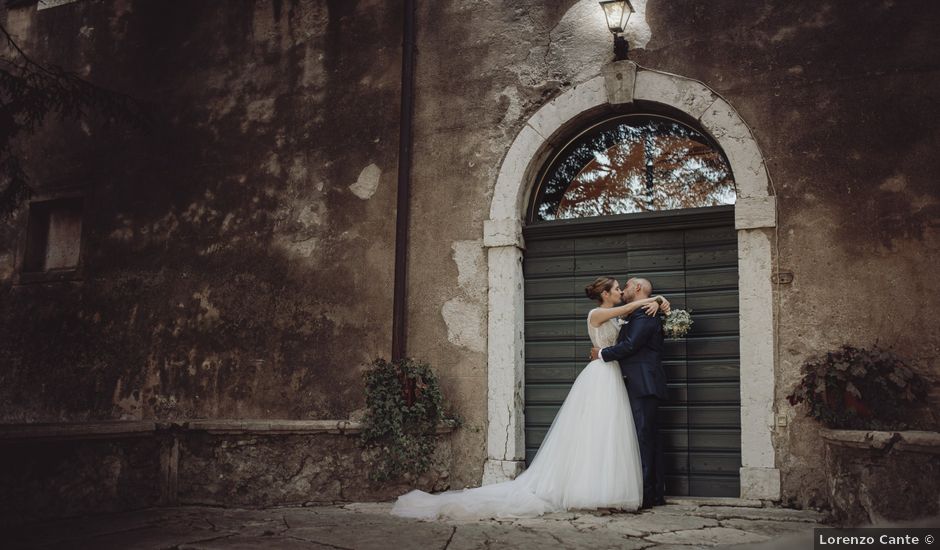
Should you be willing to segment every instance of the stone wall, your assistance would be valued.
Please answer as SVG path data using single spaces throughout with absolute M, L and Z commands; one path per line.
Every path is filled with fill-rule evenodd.
M 33 426 L 0 427 L 0 525 L 21 524 L 54 517 L 67 517 L 161 506 L 196 505 L 253 507 L 326 504 L 370 500 L 390 500 L 414 488 L 437 491 L 463 487 L 452 483 L 450 469 L 454 459 L 449 426 L 441 429 L 429 471 L 417 477 L 410 474 L 388 483 L 370 480 L 371 467 L 378 455 L 359 446 L 360 424 L 353 422 L 293 421 L 189 421 L 185 422 L 121 422 Z
M 883 525 L 918 518 L 936 517 L 940 509 L 940 433 L 920 431 L 882 432 L 867 432 L 859 430 L 823 430 L 822 435 L 825 441 L 825 469 L 833 519 L 843 525 L 853 526 L 875 524 Z
M 66 438 L 48 440 L 0 441 L 0 525 L 7 526 L 49 518 L 112 512 L 152 507 L 161 504 L 161 459 L 167 439 L 126 434 L 121 436 L 78 440 Z

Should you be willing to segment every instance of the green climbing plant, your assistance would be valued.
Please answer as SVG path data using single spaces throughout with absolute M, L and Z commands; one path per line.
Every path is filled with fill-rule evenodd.
M 446 418 L 443 407 L 443 398 L 436 375 L 427 363 L 408 358 L 391 362 L 381 359 L 375 359 L 364 375 L 367 411 L 360 440 L 361 446 L 372 452 L 373 459 L 370 477 L 374 482 L 400 478 L 406 474 L 416 476 L 429 471 L 438 440 L 437 431 L 439 426 L 447 421 L 456 422 L 456 418 Z

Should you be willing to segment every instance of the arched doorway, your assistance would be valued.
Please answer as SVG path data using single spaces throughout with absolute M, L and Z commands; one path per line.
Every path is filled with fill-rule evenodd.
M 663 362 L 669 378 L 669 401 L 663 405 L 661 432 L 666 447 L 667 495 L 738 497 L 741 460 L 737 240 L 734 227 L 735 186 L 730 166 L 716 143 L 690 124 L 659 114 L 633 113 L 604 118 L 580 130 L 554 154 L 537 180 L 523 232 L 526 244 L 523 265 L 525 285 L 525 462 L 530 463 L 577 374 L 584 367 L 590 346 L 585 325 L 586 312 L 595 305 L 586 299 L 582 288 L 598 275 L 641 276 L 651 280 L 657 293 L 666 294 L 678 308 L 693 310 L 696 322 L 688 338 L 667 341 Z
M 776 206 L 763 158 L 749 128 L 729 103 L 700 82 L 667 73 L 639 68 L 634 62 L 622 61 L 605 66 L 601 75 L 579 84 L 543 106 L 525 122 L 502 161 L 493 193 L 489 217 L 484 223 L 483 240 L 488 262 L 487 394 L 486 458 L 482 483 L 487 484 L 513 478 L 525 467 L 525 371 L 526 355 L 525 280 L 522 265 L 526 244 L 523 234 L 529 202 L 539 180 L 540 170 L 548 163 L 559 142 L 591 118 L 640 105 L 673 112 L 700 129 L 719 146 L 732 170 L 736 194 L 733 216 L 738 258 L 740 391 L 740 496 L 744 498 L 776 500 L 780 499 L 780 472 L 776 467 L 773 434 L 775 403 L 774 313 L 771 280 Z

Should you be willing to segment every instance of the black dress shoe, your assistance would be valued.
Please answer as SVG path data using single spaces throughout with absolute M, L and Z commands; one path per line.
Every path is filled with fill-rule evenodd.
M 655 499 L 652 504 L 654 506 L 660 506 L 665 505 L 667 504 L 665 500 L 665 499 L 660 497 L 660 498 Z

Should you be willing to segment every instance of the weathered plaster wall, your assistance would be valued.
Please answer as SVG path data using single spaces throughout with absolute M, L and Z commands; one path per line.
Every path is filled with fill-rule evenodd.
M 779 197 L 778 263 L 781 270 L 794 272 L 794 283 L 781 288 L 778 305 L 778 362 L 775 409 L 790 422 L 775 432 L 777 463 L 783 474 L 783 500 L 802 506 L 826 503 L 817 425 L 793 411 L 784 399 L 807 357 L 845 344 L 894 346 L 926 373 L 940 374 L 935 359 L 940 340 L 935 331 L 911 329 L 920 311 L 937 307 L 933 273 L 938 266 L 938 188 L 930 171 L 930 154 L 937 146 L 935 95 L 940 81 L 933 73 L 938 49 L 930 21 L 937 21 L 937 9 L 894 2 L 824 3 L 810 7 L 786 2 L 652 2 L 645 4 L 631 34 L 632 58 L 643 66 L 701 80 L 722 94 L 750 125 L 761 146 Z M 450 393 L 459 396 L 471 421 L 463 436 L 469 449 L 476 449 L 473 427 L 482 423 L 485 374 L 479 367 L 485 360 L 466 337 L 467 332 L 486 333 L 485 301 L 465 279 L 468 264 L 454 250 L 480 236 L 484 210 L 475 205 L 489 202 L 499 163 L 525 119 L 549 99 L 595 75 L 610 58 L 610 38 L 591 3 L 570 1 L 555 4 L 438 2 L 422 6 L 420 39 L 417 145 L 412 255 L 430 261 L 411 267 L 412 351 L 442 365 L 453 365 L 455 376 L 446 380 Z M 481 449 L 456 471 L 471 478 L 479 475 Z
M 486 367 L 487 299 L 487 267 L 482 235 L 500 163 L 525 120 L 547 100 L 578 80 L 594 76 L 605 62 L 609 38 L 601 12 L 587 0 L 557 2 L 419 2 L 414 169 L 410 255 L 412 259 L 409 290 L 409 353 L 427 359 L 442 372 L 443 391 L 454 399 L 466 425 L 453 436 L 454 454 L 465 458 L 454 465 L 454 485 L 479 484 L 486 455 L 487 376 Z
M 34 6 L 14 8 L 5 21 L 26 51 L 37 60 L 77 71 L 93 82 L 148 101 L 155 120 L 149 134 L 93 120 L 62 128 L 53 125 L 25 148 L 37 187 L 48 188 L 54 182 L 84 186 L 87 206 L 84 280 L 80 283 L 13 286 L 13 255 L 24 228 L 25 208 L 2 226 L 0 250 L 0 420 L 7 422 L 158 418 L 343 418 L 363 405 L 361 366 L 390 348 L 400 49 L 401 7 L 397 2 L 359 1 L 166 2 L 156 0 L 80 2 L 37 12 Z
M 198 4 L 116 0 L 109 4 L 81 2 L 35 14 L 27 9 L 8 21 L 31 53 L 153 102 L 160 114 L 150 136 L 90 125 L 59 132 L 32 148 L 42 180 L 90 169 L 92 215 L 84 284 L 12 288 L 12 248 L 21 231 L 22 214 L 0 229 L 0 306 L 3 312 L 1 414 L 4 421 L 202 416 L 341 417 L 362 405 L 357 366 L 389 349 L 401 3 L 288 0 Z M 774 433 L 785 501 L 802 505 L 826 503 L 817 425 L 796 414 L 784 401 L 804 359 L 845 343 L 892 345 L 937 378 L 940 334 L 912 327 L 921 311 L 936 310 L 940 204 L 930 156 L 937 149 L 938 43 L 934 29 L 940 10 L 931 4 L 879 1 L 819 3 L 649 0 L 631 20 L 631 59 L 646 67 L 700 80 L 723 95 L 750 125 L 777 185 L 779 268 L 795 273 L 794 283 L 780 288 L 775 408 L 790 421 Z M 550 99 L 598 74 L 611 57 L 610 37 L 594 0 L 488 2 L 437 0 L 418 2 L 418 47 L 408 326 L 409 354 L 430 361 L 465 425 L 453 435 L 453 485 L 478 484 L 486 452 L 486 257 L 480 240 L 500 163 L 525 120 Z
M 935 72 L 939 42 L 932 29 L 940 14 L 936 6 L 901 2 L 823 3 L 811 6 L 781 2 L 746 3 L 656 2 L 646 10 L 653 37 L 647 47 L 633 56 L 640 64 L 702 80 L 724 95 L 752 127 L 776 186 L 779 228 L 779 268 L 794 273 L 794 282 L 780 289 L 776 410 L 789 418 L 789 425 L 776 432 L 777 462 L 783 474 L 783 500 L 803 505 L 820 504 L 826 500 L 818 426 L 792 409 L 783 399 L 798 378 L 800 365 L 809 357 L 846 344 L 891 346 L 918 365 L 920 371 L 940 379 L 940 333 L 918 326 L 920 315 L 939 306 L 934 273 L 940 266 L 937 221 L 940 217 L 940 188 L 931 169 L 940 134 L 932 120 L 937 119 L 940 81 Z M 923 420 L 936 428 L 937 418 Z M 935 390 L 934 407 L 940 400 Z

